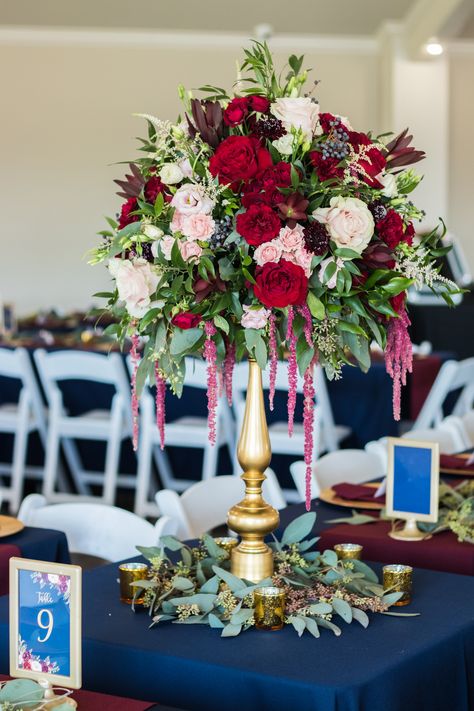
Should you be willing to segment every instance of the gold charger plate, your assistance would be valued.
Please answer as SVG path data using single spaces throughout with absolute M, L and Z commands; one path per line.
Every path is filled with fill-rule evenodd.
M 24 523 L 18 519 L 13 517 L 4 515 L 0 515 L 0 538 L 12 535 L 17 533 L 24 529 Z
M 385 504 L 376 501 L 372 502 L 368 501 L 354 500 L 344 499 L 338 496 L 334 490 L 330 487 L 329 487 L 320 491 L 319 499 L 324 502 L 334 505 L 356 509 L 382 510 Z M 363 485 L 377 489 L 380 485 L 380 483 L 368 483 Z

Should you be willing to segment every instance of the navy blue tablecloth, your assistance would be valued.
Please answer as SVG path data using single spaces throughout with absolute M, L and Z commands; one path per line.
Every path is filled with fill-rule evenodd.
M 31 559 L 62 563 L 70 563 L 70 558 L 67 539 L 64 532 L 47 529 L 31 527 L 25 527 L 23 530 L 11 536 L 0 538 L 0 544 L 9 544 L 18 546 L 21 551 L 22 557 Z
M 150 630 L 148 617 L 143 609 L 133 615 L 129 608 L 119 602 L 116 564 L 85 573 L 83 587 L 83 677 L 85 689 L 160 702 L 196 711 L 287 711 L 293 708 L 305 711 L 474 711 L 474 578 L 416 569 L 414 573 L 414 603 L 402 610 L 422 612 L 417 618 L 397 618 L 372 614 L 370 626 L 365 630 L 356 623 L 349 625 L 342 623 L 343 635 L 338 638 L 324 629 L 319 640 L 304 635 L 300 640 L 292 628 L 273 633 L 252 630 L 236 638 L 221 639 L 218 631 L 205 626 L 166 624 Z M 3 597 L 0 601 L 0 674 L 8 671 L 7 637 L 8 599 Z

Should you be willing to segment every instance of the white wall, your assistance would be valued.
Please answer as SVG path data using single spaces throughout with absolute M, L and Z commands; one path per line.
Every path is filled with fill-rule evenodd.
M 116 161 L 134 159 L 136 143 L 132 137 L 145 134 L 145 123 L 131 116 L 133 112 L 146 112 L 174 120 L 180 109 L 175 87 L 181 82 L 191 88 L 207 83 L 230 87 L 235 78 L 235 62 L 239 54 L 236 45 L 229 48 L 180 47 L 176 48 L 128 47 L 4 45 L 0 44 L 1 127 L 0 134 L 0 241 L 2 248 L 0 262 L 0 291 L 3 299 L 14 301 L 20 313 L 57 305 L 65 309 L 88 307 L 91 293 L 105 289 L 107 277 L 102 267 L 90 268 L 82 257 L 96 242 L 95 232 L 105 227 L 103 216 L 118 211 L 121 200 L 115 194 L 114 177 L 122 177 L 125 166 L 110 165 Z M 315 67 L 315 76 L 323 80 L 318 93 L 324 108 L 350 115 L 354 125 L 361 128 L 378 123 L 373 77 L 376 70 L 374 56 L 358 52 L 352 54 L 331 52 L 312 53 L 307 57 L 309 66 Z

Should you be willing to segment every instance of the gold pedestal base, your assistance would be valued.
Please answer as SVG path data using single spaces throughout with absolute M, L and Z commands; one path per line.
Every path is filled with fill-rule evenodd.
M 418 529 L 417 524 L 415 519 L 408 519 L 403 529 L 396 531 L 390 531 L 388 535 L 393 539 L 405 541 L 409 542 L 413 542 L 430 539 L 431 535 L 424 533 Z
M 234 575 L 251 582 L 257 583 L 273 574 L 273 554 L 264 541 L 265 537 L 279 525 L 279 513 L 263 500 L 262 493 L 262 485 L 265 479 L 264 473 L 271 461 L 271 449 L 264 408 L 262 382 L 260 369 L 255 361 L 249 360 L 249 377 L 244 418 L 237 453 L 238 459 L 243 471 L 242 478 L 245 483 L 245 495 L 243 500 L 230 509 L 227 522 L 230 529 L 236 532 L 242 539 L 239 545 L 231 552 L 231 570 Z

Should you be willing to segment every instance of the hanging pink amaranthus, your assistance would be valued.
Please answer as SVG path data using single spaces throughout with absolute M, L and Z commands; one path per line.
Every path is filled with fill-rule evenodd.
M 306 467 L 305 482 L 305 494 L 306 510 L 309 511 L 311 506 L 312 458 L 313 460 L 314 436 L 314 399 L 315 395 L 314 382 L 314 368 L 316 361 L 315 357 L 304 373 L 303 395 L 304 399 L 303 414 L 304 440 L 304 459 Z
M 393 380 L 393 415 L 395 420 L 400 420 L 401 398 L 401 385 L 406 385 L 406 376 L 407 372 L 412 372 L 412 345 L 408 330 L 411 322 L 405 309 L 400 313 L 398 318 L 392 318 L 388 326 L 387 333 L 387 342 L 385 353 L 386 370 Z
M 137 333 L 134 333 L 131 338 L 132 344 L 130 353 L 133 366 L 131 380 L 132 391 L 131 396 L 132 422 L 132 436 L 133 450 L 136 451 L 138 447 L 139 423 L 139 403 L 136 386 L 137 374 L 140 360 L 140 356 L 138 352 L 139 337 Z
M 207 388 L 208 410 L 208 437 L 211 444 L 215 446 L 216 440 L 216 412 L 218 400 L 217 356 L 217 348 L 212 338 L 216 333 L 216 328 L 212 322 L 206 321 L 205 326 L 206 340 L 204 346 L 204 353 L 207 364 Z
M 225 390 L 227 401 L 230 407 L 232 404 L 232 396 L 233 374 L 235 363 L 235 344 L 233 343 L 228 345 L 226 350 L 226 354 L 223 366 L 223 375 Z
M 276 381 L 278 362 L 278 355 L 276 335 L 276 315 L 272 312 L 269 317 L 269 354 L 270 360 L 269 383 L 269 406 L 272 412 L 274 408 L 274 400 Z
M 304 319 L 305 323 L 303 328 L 306 341 L 309 347 L 313 348 L 314 346 L 312 334 L 312 317 L 308 306 L 305 304 L 299 307 L 299 312 Z
M 296 346 L 297 339 L 294 333 L 293 328 L 294 311 L 293 307 L 289 307 L 288 314 L 288 318 L 286 336 L 286 340 L 289 351 L 288 366 L 288 399 L 287 403 L 288 417 L 288 433 L 290 437 L 293 435 L 294 425 L 294 415 L 296 403 L 297 389 L 297 369 Z
M 156 422 L 160 437 L 160 447 L 163 451 L 165 444 L 165 407 L 166 385 L 166 380 L 161 375 L 159 369 L 159 364 L 156 360 L 155 365 L 156 395 L 155 404 L 156 402 Z

